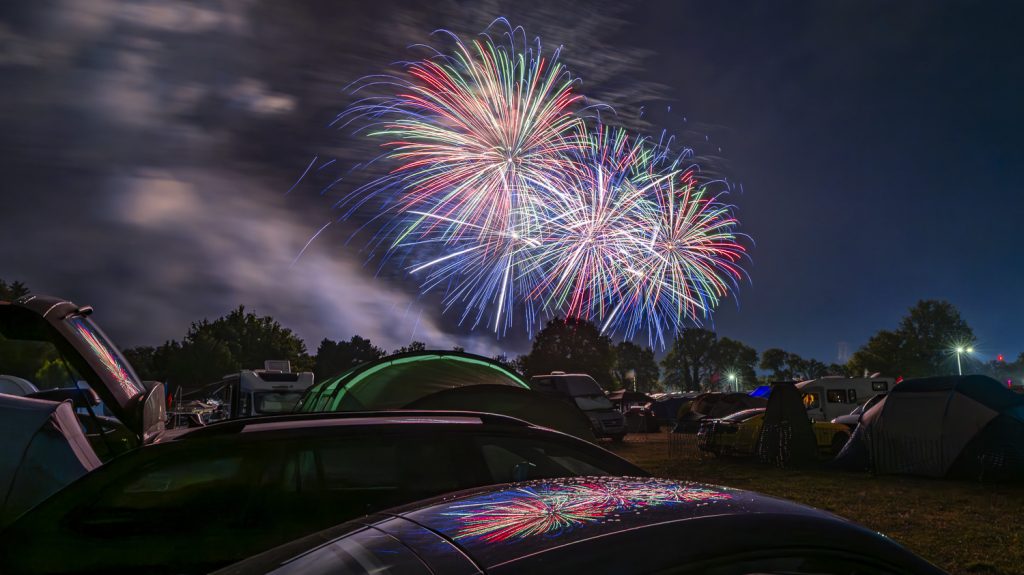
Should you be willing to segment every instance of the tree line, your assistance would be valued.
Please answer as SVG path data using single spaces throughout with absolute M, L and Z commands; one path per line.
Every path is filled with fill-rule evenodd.
M 572 318 L 552 318 L 533 338 L 530 352 L 513 358 L 501 353 L 492 359 L 525 377 L 557 371 L 589 373 L 606 389 L 628 388 L 643 392 L 662 390 L 688 391 L 747 388 L 772 381 L 811 379 L 828 375 L 855 376 L 865 373 L 907 378 L 956 373 L 954 348 L 974 345 L 974 333 L 950 302 L 925 299 L 912 307 L 894 329 L 877 332 L 843 364 L 827 364 L 774 347 L 760 352 L 740 341 L 694 326 L 678 333 L 659 362 L 653 349 L 628 341 L 614 342 L 591 322 Z M 309 353 L 303 340 L 271 317 L 258 315 L 241 305 L 220 318 L 193 322 L 181 340 L 169 340 L 159 346 L 129 347 L 123 351 L 141 378 L 189 389 L 217 381 L 230 372 L 261 367 L 266 359 L 287 359 L 295 371 L 313 370 L 318 380 L 339 374 L 361 363 L 382 358 L 389 352 L 357 334 L 346 340 L 323 339 L 313 355 Z M 60 379 L 49 358 L 28 359 L 0 346 L 0 372 L 26 374 L 42 383 Z M 1024 370 L 1024 352 L 1013 361 L 981 363 L 964 354 L 965 372 L 988 374 L 1000 379 L 1019 378 Z M 30 292 L 24 283 L 0 281 L 0 300 L 12 300 Z M 424 342 L 413 342 L 390 353 L 426 350 Z

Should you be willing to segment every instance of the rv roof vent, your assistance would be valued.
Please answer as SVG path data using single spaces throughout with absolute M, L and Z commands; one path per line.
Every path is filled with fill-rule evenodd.
M 291 372 L 289 360 L 266 360 L 264 364 L 265 371 L 276 371 L 285 373 L 289 373 Z
M 553 371 L 549 374 L 552 375 L 565 375 L 565 372 L 563 371 Z

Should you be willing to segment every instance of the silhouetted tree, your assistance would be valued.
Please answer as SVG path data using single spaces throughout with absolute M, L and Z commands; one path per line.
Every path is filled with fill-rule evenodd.
M 731 383 L 728 378 L 728 374 L 734 374 L 743 388 L 750 388 L 756 385 L 757 381 L 756 367 L 758 363 L 758 354 L 755 349 L 739 341 L 726 337 L 722 337 L 716 342 L 711 355 L 712 370 L 718 374 L 718 387 L 729 387 Z
M 413 352 L 418 352 L 427 350 L 425 342 L 416 341 L 412 341 L 409 345 L 396 349 L 393 353 L 395 354 Z
M 492 360 L 501 365 L 508 370 L 520 375 L 524 374 L 523 364 L 522 363 L 524 356 L 520 356 L 514 359 L 510 359 L 505 353 L 501 353 L 492 357 Z
M 851 372 L 879 372 L 889 376 L 918 377 L 956 373 L 955 355 L 950 351 L 956 347 L 973 345 L 974 339 L 973 331 L 951 303 L 938 300 L 922 300 L 910 309 L 895 331 L 880 331 L 852 356 L 848 365 Z M 970 356 L 962 356 L 962 360 L 966 359 L 970 366 Z
M 665 379 L 667 384 L 680 387 L 688 391 L 699 391 L 710 374 L 711 365 L 711 359 L 717 340 L 717 335 L 713 332 L 700 328 L 685 328 L 675 339 L 668 353 L 661 363 L 665 371 Z
M 200 337 L 208 338 L 207 347 L 214 342 L 219 342 L 227 348 L 228 354 L 240 369 L 251 369 L 262 368 L 265 360 L 272 359 L 290 360 L 293 370 L 307 370 L 312 368 L 312 359 L 307 355 L 304 342 L 289 329 L 283 327 L 270 316 L 258 316 L 252 312 L 246 312 L 244 306 L 240 306 L 228 314 L 212 322 L 205 320 L 193 323 L 183 342 L 185 347 L 199 343 Z
M 0 281 L 0 301 L 12 301 L 30 293 L 30 291 L 24 283 L 16 280 L 9 284 L 1 278 Z
M 523 361 L 526 376 L 545 374 L 554 371 L 585 373 L 591 376 L 604 388 L 609 389 L 612 384 L 611 372 L 613 361 L 610 338 L 601 334 L 599 329 L 588 321 L 574 318 L 560 319 L 556 318 L 548 322 L 544 328 L 536 335 L 530 352 Z
M 650 347 L 642 347 L 628 341 L 623 341 L 613 348 L 615 359 L 612 371 L 614 385 L 618 388 L 633 389 L 635 383 L 635 390 L 646 393 L 654 391 L 659 383 L 660 370 L 653 351 Z
M 759 366 L 763 370 L 770 372 L 771 379 L 780 381 L 793 379 L 793 373 L 789 361 L 792 355 L 780 348 L 769 348 L 762 352 Z
M 166 382 L 171 390 L 179 386 L 187 390 L 194 389 L 221 379 L 224 375 L 244 369 L 260 369 L 267 359 L 282 359 L 290 361 L 294 371 L 308 370 L 312 368 L 312 360 L 308 355 L 303 341 L 290 330 L 268 316 L 258 316 L 241 306 L 228 314 L 211 322 L 207 319 L 193 323 L 182 341 L 170 340 L 155 348 L 143 346 L 124 350 L 125 356 L 141 378 Z
M 318 347 L 313 370 L 317 380 L 320 380 L 340 374 L 362 363 L 376 360 L 387 354 L 384 350 L 373 345 L 370 340 L 354 335 L 349 341 L 341 341 L 337 342 L 325 338 Z

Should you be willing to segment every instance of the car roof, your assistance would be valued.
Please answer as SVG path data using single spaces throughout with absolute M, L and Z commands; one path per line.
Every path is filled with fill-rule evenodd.
M 535 426 L 525 421 L 507 416 L 480 412 L 428 410 L 387 410 L 383 411 L 351 412 L 309 413 L 242 418 L 215 423 L 202 427 L 191 429 L 179 434 L 170 434 L 166 441 L 177 442 L 206 438 L 232 436 L 250 437 L 264 433 L 290 431 L 299 432 L 341 427 L 373 427 L 414 425 L 506 427 L 543 430 L 564 435 L 558 432 Z
M 580 477 L 542 480 L 477 488 L 425 500 L 332 528 L 315 537 L 298 541 L 249 559 L 245 564 L 260 572 L 320 546 L 350 531 L 345 526 L 357 523 L 370 526 L 399 517 L 447 538 L 486 572 L 563 572 L 556 566 L 587 567 L 615 548 L 635 559 L 638 573 L 667 566 L 658 561 L 700 561 L 750 550 L 821 549 L 850 550 L 869 558 L 894 557 L 927 565 L 881 535 L 823 511 L 752 492 L 704 484 L 653 478 L 625 477 Z M 328 545 L 313 553 L 330 551 Z M 727 532 L 737 537 L 722 537 Z

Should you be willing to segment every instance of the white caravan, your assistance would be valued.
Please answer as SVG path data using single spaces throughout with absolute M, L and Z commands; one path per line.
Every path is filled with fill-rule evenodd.
M 210 387 L 215 387 L 214 398 L 227 407 L 227 418 L 235 418 L 286 413 L 292 412 L 296 404 L 305 392 L 314 382 L 314 374 L 310 372 L 293 373 L 290 369 L 290 362 L 279 360 L 267 360 L 265 364 L 265 369 L 245 370 L 227 375 L 219 382 Z
M 803 393 L 803 399 L 808 415 L 812 420 L 828 422 L 840 416 L 848 414 L 856 407 L 866 402 L 872 397 L 881 393 L 888 393 L 895 383 L 893 378 L 878 377 L 864 378 L 850 378 L 839 376 L 830 376 L 798 383 L 795 387 Z

